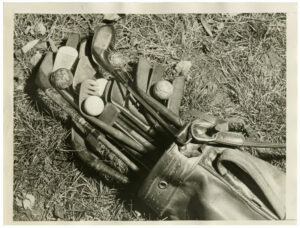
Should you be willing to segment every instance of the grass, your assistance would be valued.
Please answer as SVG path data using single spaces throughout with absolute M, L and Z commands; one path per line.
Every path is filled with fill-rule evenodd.
M 276 142 L 286 142 L 286 119 L 286 16 L 282 14 L 245 14 L 231 15 L 215 14 L 203 15 L 210 27 L 213 36 L 208 35 L 201 22 L 201 14 L 170 15 L 127 15 L 116 23 L 117 38 L 114 52 L 124 57 L 126 64 L 125 69 L 130 72 L 132 63 L 137 62 L 139 56 L 144 56 L 152 63 L 161 63 L 165 67 L 164 78 L 171 79 L 176 75 L 175 66 L 181 60 L 190 60 L 193 64 L 187 80 L 181 108 L 181 115 L 184 120 L 194 119 L 198 111 L 209 113 L 218 117 L 242 123 L 245 134 L 254 139 Z M 79 32 L 91 36 L 94 28 L 102 22 L 103 15 L 58 15 L 16 14 L 15 19 L 14 46 L 15 53 L 14 78 L 14 221 L 31 220 L 70 220 L 74 221 L 85 220 L 155 220 L 159 218 L 151 213 L 135 197 L 139 186 L 122 186 L 108 180 L 99 174 L 95 174 L 79 161 L 70 145 L 70 122 L 66 116 L 62 115 L 59 109 L 50 105 L 48 101 L 36 90 L 33 81 L 36 70 L 30 63 L 30 59 L 38 49 L 36 47 L 24 55 L 19 52 L 20 48 L 29 41 L 38 38 L 44 40 L 51 38 L 58 46 L 62 45 L 69 32 Z M 285 171 L 285 150 L 271 150 L 272 155 L 264 158 Z M 45 35 L 25 33 L 26 28 L 39 22 L 43 22 L 47 30 Z M 32 210 L 26 210 L 17 203 L 23 200 L 26 194 L 32 194 L 36 200 Z M 249 149 L 252 154 L 259 155 L 267 150 Z M 104 152 L 103 159 L 110 160 L 109 154 Z M 283 155 L 281 159 L 275 159 L 278 154 Z M 46 49 L 40 49 L 40 53 L 45 53 Z

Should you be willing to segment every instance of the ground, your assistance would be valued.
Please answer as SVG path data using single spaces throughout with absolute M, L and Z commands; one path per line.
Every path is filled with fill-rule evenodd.
M 114 53 L 122 56 L 126 63 L 125 70 L 130 70 L 130 63 L 136 63 L 139 56 L 144 56 L 152 63 L 161 63 L 165 67 L 164 78 L 171 79 L 176 75 L 175 66 L 181 60 L 188 60 L 192 62 L 192 67 L 186 82 L 186 86 L 181 108 L 181 116 L 186 121 L 194 118 L 198 111 L 209 113 L 218 117 L 243 123 L 247 127 L 245 134 L 253 139 L 265 141 L 286 142 L 286 14 L 211 14 L 207 15 L 187 14 L 167 15 L 125 15 L 115 23 L 117 36 Z M 88 168 L 77 158 L 70 145 L 70 127 L 68 119 L 53 108 L 49 107 L 42 102 L 33 82 L 36 70 L 32 58 L 38 50 L 42 55 L 51 48 L 43 42 L 25 54 L 19 51 L 25 44 L 37 38 L 47 42 L 50 37 L 58 47 L 64 43 L 69 32 L 79 32 L 90 36 L 96 26 L 103 22 L 103 15 L 60 15 L 16 14 L 15 19 L 14 42 L 14 193 L 14 220 L 73 220 L 155 220 L 159 218 L 149 211 L 136 198 L 137 186 L 124 186 L 108 181 Z M 257 156 L 263 156 L 262 152 L 271 152 L 272 156 L 263 157 L 269 162 L 285 170 L 285 150 L 260 150 L 250 149 L 249 152 Z M 44 36 L 33 29 L 41 21 L 46 29 Z

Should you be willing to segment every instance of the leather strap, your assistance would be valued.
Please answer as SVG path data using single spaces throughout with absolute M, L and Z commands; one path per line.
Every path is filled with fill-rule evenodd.
M 217 128 L 216 127 L 218 122 L 216 121 L 211 121 L 204 119 L 195 119 L 191 124 L 190 132 L 191 132 L 192 137 L 195 141 L 199 143 L 218 144 L 232 146 L 256 147 L 273 148 L 285 148 L 285 144 L 281 144 L 268 142 L 264 142 L 250 141 L 246 140 L 244 136 L 240 133 L 236 132 L 222 131 L 220 131 L 210 136 L 207 133 L 209 129 Z
M 215 135 L 215 139 L 213 142 L 215 143 L 233 146 L 255 147 L 274 148 L 285 148 L 285 144 L 282 144 L 267 142 L 249 141 L 245 139 L 245 138 L 242 134 L 233 132 L 219 132 Z

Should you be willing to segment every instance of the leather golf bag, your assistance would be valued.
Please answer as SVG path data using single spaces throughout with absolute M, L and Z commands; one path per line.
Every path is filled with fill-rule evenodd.
M 213 146 L 194 144 L 191 143 L 180 149 L 176 144 L 172 144 L 152 170 L 139 192 L 139 197 L 150 207 L 162 217 L 174 220 L 274 220 L 285 219 L 285 175 L 279 169 L 260 159 L 240 150 Z
M 108 83 L 102 97 L 106 102 L 106 110 L 117 110 L 115 118 L 111 113 L 103 111 L 109 118 L 89 116 L 81 110 L 81 102 L 84 92 L 84 86 L 89 78 L 82 82 L 78 94 L 74 97 L 66 90 L 49 87 L 48 77 L 53 68 L 51 58 L 52 54 L 48 54 L 47 58 L 49 66 L 41 69 L 37 82 L 40 88 L 44 89 L 47 96 L 71 117 L 73 125 L 71 136 L 71 142 L 79 157 L 83 161 L 96 171 L 110 177 L 115 181 L 126 184 L 132 180 L 105 163 L 101 157 L 102 144 L 134 172 L 146 171 L 141 177 L 147 176 L 139 191 L 139 198 L 161 217 L 176 220 L 276 220 L 285 219 L 285 174 L 277 168 L 264 161 L 238 149 L 238 146 L 261 145 L 260 143 L 248 144 L 242 135 L 230 133 L 226 126 L 226 122 L 212 118 L 204 119 L 197 115 L 198 121 L 193 122 L 201 127 L 193 131 L 185 127 L 187 135 L 194 136 L 183 143 L 180 147 L 174 142 L 183 131 L 173 131 L 173 126 L 169 125 L 158 113 L 162 115 L 175 125 L 179 116 L 180 99 L 183 95 L 184 81 L 183 75 L 174 80 L 175 95 L 171 96 L 167 104 L 163 102 L 158 105 L 146 96 L 148 103 L 142 98 L 141 94 L 151 95 L 151 87 L 162 78 L 163 68 L 157 64 L 150 71 L 150 64 L 144 59 L 140 59 L 137 67 L 136 86 L 137 92 L 127 85 L 120 86 L 127 81 L 123 80 Z M 113 29 L 106 26 L 103 34 L 100 27 L 97 31 L 101 35 L 106 34 Z M 150 156 L 153 160 L 151 165 L 143 164 Z M 143 108 L 135 107 L 136 100 L 144 104 Z M 108 65 L 105 57 L 102 61 L 105 69 Z M 170 109 L 176 115 L 167 115 Z M 214 136 L 207 134 L 212 128 Z M 162 122 L 154 127 L 158 119 Z M 108 67 L 112 75 L 116 73 Z M 117 109 L 107 109 L 114 105 Z M 159 152 L 154 157 L 152 152 Z M 147 106 L 149 110 L 142 110 Z M 99 58 L 106 55 L 98 55 Z M 135 92 L 135 96 L 129 94 Z M 153 106 L 159 107 L 153 110 Z M 167 126 L 169 131 L 163 128 Z

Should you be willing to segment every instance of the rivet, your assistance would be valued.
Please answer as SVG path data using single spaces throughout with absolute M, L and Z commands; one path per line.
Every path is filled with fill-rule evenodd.
M 168 184 L 166 181 L 161 181 L 158 186 L 159 186 L 160 189 L 164 189 L 167 188 Z

